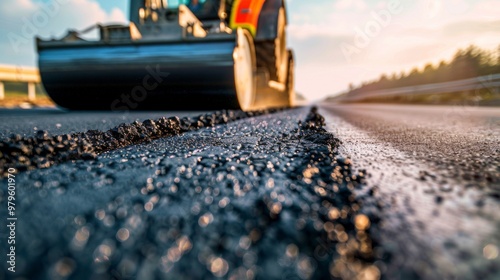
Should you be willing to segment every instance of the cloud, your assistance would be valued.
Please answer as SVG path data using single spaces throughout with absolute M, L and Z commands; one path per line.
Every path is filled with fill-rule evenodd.
M 299 39 L 294 39 L 291 43 L 295 46 L 294 51 L 297 53 L 301 53 L 297 63 L 301 66 L 323 64 L 341 64 L 345 63 L 345 59 L 344 55 L 339 47 L 341 43 L 346 41 L 350 38 L 343 36 L 337 36 L 319 35 L 309 36 L 307 38 Z
M 391 23 L 381 29 L 375 36 L 371 37 L 367 46 L 360 48 L 360 52 L 352 55 L 352 59 L 347 60 L 340 51 L 340 45 L 344 43 L 355 45 L 356 30 L 363 30 L 368 22 L 373 19 L 373 14 L 389 8 L 390 3 L 398 0 L 377 0 L 351 1 L 341 0 L 335 2 L 325 1 L 317 5 L 299 5 L 296 1 L 289 5 L 291 16 L 291 23 L 288 29 L 290 46 L 295 49 L 297 60 L 297 90 L 311 99 L 316 99 L 345 90 L 351 82 L 355 84 L 375 79 L 384 73 L 407 71 L 414 67 L 421 67 L 430 62 L 437 63 L 442 59 L 450 60 L 458 49 L 474 44 L 482 48 L 493 49 L 500 44 L 500 22 L 497 17 L 500 12 L 500 2 L 496 0 L 432 0 L 408 2 L 399 0 L 404 10 L 399 14 L 392 15 Z
M 407 71 L 416 66 L 421 66 L 429 62 L 437 62 L 442 59 L 450 59 L 457 50 L 474 43 L 480 47 L 492 49 L 500 44 L 500 0 L 429 0 L 415 1 L 393 0 L 317 0 L 311 1 L 287 0 L 290 23 L 288 30 L 289 46 L 295 50 L 297 62 L 297 90 L 311 99 L 317 99 L 346 89 L 351 82 L 357 84 L 363 81 L 374 79 L 383 73 Z M 7 33 L 22 34 L 26 19 L 30 20 L 47 3 L 66 2 L 43 28 L 38 28 L 36 34 L 46 38 L 62 36 L 68 29 L 83 29 L 95 23 L 126 22 L 123 10 L 110 8 L 109 0 L 27 0 L 0 0 L 0 63 L 6 63 L 22 65 L 35 65 L 35 53 L 32 35 L 16 54 L 8 38 Z M 340 48 L 342 43 L 354 44 L 356 30 L 364 29 L 367 23 L 373 19 L 373 14 L 388 8 L 393 1 L 399 1 L 403 6 L 403 12 L 393 16 L 389 25 L 382 28 L 378 34 L 349 61 L 345 57 Z M 106 3 L 106 11 L 97 2 Z
M 108 19 L 111 21 L 119 22 L 123 22 L 128 21 L 125 16 L 123 12 L 123 11 L 118 8 L 113 8 L 110 14 L 109 15 Z
M 52 0 L 48 2 L 41 2 L 33 0 L 17 0 L 15 1 L 1 1 L 0 6 L 0 14 L 1 22 L 3 27 L 0 31 L 0 51 L 3 55 L 0 62 L 8 64 L 25 65 L 31 66 L 35 64 L 36 59 L 34 43 L 34 37 L 39 36 L 43 38 L 60 37 L 65 34 L 68 29 L 73 29 L 80 30 L 90 26 L 95 23 L 118 22 L 125 23 L 126 19 L 122 11 L 118 9 L 113 9 L 110 13 L 106 13 L 95 0 Z
M 350 10 L 363 11 L 369 8 L 366 2 L 362 0 L 340 0 L 336 2 L 335 1 L 334 8 L 337 10 L 341 11 Z
M 500 20 L 488 21 L 470 20 L 462 21 L 453 23 L 446 26 L 441 31 L 442 35 L 449 36 L 472 36 L 476 34 L 496 33 L 500 35 Z
M 494 21 L 476 19 L 472 20 L 465 19 L 438 26 L 426 25 L 428 26 L 401 28 L 387 36 L 375 40 L 369 50 L 373 57 L 386 57 L 385 63 L 400 67 L 399 71 L 404 70 L 417 66 L 421 66 L 429 62 L 436 63 L 441 60 L 447 60 L 451 59 L 458 49 L 467 47 L 472 44 L 478 45 L 483 48 L 493 49 L 500 44 L 500 20 L 492 20 Z M 388 50 L 392 51 L 390 57 L 386 54 Z

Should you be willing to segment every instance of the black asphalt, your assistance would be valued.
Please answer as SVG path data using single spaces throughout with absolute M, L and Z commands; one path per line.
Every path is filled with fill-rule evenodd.
M 177 116 L 181 118 L 184 117 L 194 117 L 207 112 L 174 112 L 170 111 L 166 112 L 156 111 L 151 112 L 143 111 L 115 112 L 91 111 L 69 111 L 57 108 L 36 108 L 34 109 L 0 109 L 0 140 L 8 138 L 12 134 L 18 134 L 24 137 L 31 137 L 36 135 L 37 131 L 46 131 L 53 135 L 77 133 L 89 130 L 108 130 L 122 123 L 131 123 L 135 121 L 141 122 L 147 119 L 156 119 L 163 117 Z
M 238 120 L 225 125 L 210 126 L 102 153 L 96 159 L 61 162 L 51 167 L 19 173 L 16 178 L 17 244 L 16 275 L 32 279 L 56 279 L 69 277 L 73 279 L 205 279 L 218 278 L 241 279 L 321 279 L 333 277 L 352 278 L 360 275 L 377 280 L 381 271 L 373 263 L 387 257 L 370 234 L 376 231 L 379 218 L 374 211 L 363 211 L 360 200 L 354 196 L 354 189 L 360 187 L 362 176 L 351 172 L 349 161 L 337 155 L 339 141 L 323 129 L 324 119 L 313 110 L 304 108 Z M 0 205 L 5 206 L 6 193 L 2 193 Z M 1 207 L 0 215 L 6 217 L 6 207 Z M 2 243 L 7 242 L 3 234 Z
M 380 210 L 385 222 L 381 224 L 381 243 L 398 257 L 385 264 L 383 272 L 388 278 L 453 279 L 498 279 L 500 275 L 500 259 L 499 255 L 500 237 L 500 141 L 500 108 L 458 106 L 427 106 L 360 104 L 344 105 L 324 103 L 320 111 L 326 118 L 328 130 L 342 141 L 341 154 L 352 159 L 354 169 L 363 170 L 367 175 L 366 185 L 376 189 L 373 204 L 382 206 Z
M 499 166 L 500 112 L 497 108 L 474 108 L 454 106 L 348 105 L 322 104 L 318 114 L 308 107 L 257 116 L 238 113 L 229 123 L 212 121 L 213 112 L 143 112 L 135 113 L 69 112 L 58 110 L 0 111 L 1 127 L 1 143 L 11 143 L 18 139 L 28 139 L 28 150 L 40 140 L 31 140 L 69 133 L 84 139 L 94 155 L 53 161 L 53 166 L 40 166 L 16 175 L 17 235 L 16 276 L 32 279 L 191 279 L 214 278 L 243 279 L 379 279 L 496 279 L 500 274 L 499 258 L 500 198 Z M 0 198 L 0 217 L 6 216 L 7 182 L 4 178 Z M 2 247 L 6 243 L 6 234 L 2 231 Z

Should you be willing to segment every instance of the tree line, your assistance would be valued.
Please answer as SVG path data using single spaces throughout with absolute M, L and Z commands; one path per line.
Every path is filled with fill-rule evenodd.
M 363 83 L 357 87 L 351 84 L 349 86 L 349 94 L 363 93 L 371 91 L 394 88 L 421 85 L 425 84 L 438 83 L 477 77 L 492 74 L 500 74 L 500 45 L 496 51 L 490 51 L 481 49 L 476 46 L 472 45 L 467 48 L 458 50 L 451 61 L 447 62 L 443 60 L 438 64 L 434 65 L 430 63 L 426 64 L 422 69 L 414 68 L 407 73 L 403 72 L 399 74 L 395 73 L 389 76 L 384 74 L 377 80 Z

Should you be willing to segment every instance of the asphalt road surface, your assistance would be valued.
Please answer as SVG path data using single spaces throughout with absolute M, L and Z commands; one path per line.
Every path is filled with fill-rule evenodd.
M 407 272 L 419 278 L 470 279 L 478 278 L 493 279 L 499 277 L 500 261 L 498 256 L 500 217 L 500 109 L 483 107 L 383 105 L 341 105 L 323 104 L 321 112 L 327 119 L 328 128 L 343 142 L 341 154 L 352 159 L 354 168 L 364 170 L 368 173 L 367 186 L 377 187 L 375 202 L 383 205 L 383 215 L 387 222 L 381 225 L 383 243 L 390 247 L 398 257 L 392 265 L 399 269 L 388 271 L 392 277 L 404 277 Z
M 131 123 L 135 121 L 142 121 L 146 119 L 155 119 L 167 116 L 177 116 L 182 117 L 189 116 L 193 117 L 207 112 L 138 112 L 132 111 L 123 113 L 115 112 L 73 112 L 55 108 L 48 108 L 38 109 L 0 109 L 0 139 L 4 139 L 8 137 L 12 134 L 20 134 L 21 136 L 30 137 L 35 135 L 37 131 L 41 130 L 46 131 L 54 135 L 82 132 L 93 129 L 98 130 L 107 130 L 116 126 L 122 123 Z
M 101 113 L 52 110 L 0 110 L 0 146 L 4 159 L 0 158 L 3 167 L 38 157 L 52 158 L 43 153 L 35 155 L 29 150 L 38 148 L 57 155 L 57 144 L 80 150 L 80 141 L 94 147 L 107 138 L 121 148 L 95 149 L 97 157 L 66 157 L 16 174 L 16 272 L 7 271 L 9 264 L 3 266 L 3 278 L 54 279 L 153 279 L 157 278 L 176 279 L 326 279 L 330 278 L 359 279 L 397 278 L 412 279 L 495 279 L 500 275 L 499 258 L 500 235 L 499 128 L 500 114 L 498 109 L 452 107 L 322 104 L 318 114 L 307 107 L 256 116 L 239 113 L 177 112 Z M 7 217 L 8 181 L 4 176 L 0 196 L 0 218 Z M 6 250 L 10 232 L 1 231 L 0 241 Z M 74 145 L 52 136 L 70 133 Z M 7 264 L 3 248 L 0 262 Z M 129 146 L 118 145 L 134 138 Z M 122 123 L 127 124 L 119 129 L 111 129 Z M 222 120 L 216 126 L 212 119 Z

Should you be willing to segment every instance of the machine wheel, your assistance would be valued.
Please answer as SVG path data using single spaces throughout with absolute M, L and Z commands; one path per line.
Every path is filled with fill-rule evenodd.
M 281 6 L 278 16 L 277 32 L 278 36 L 273 40 L 259 42 L 256 46 L 257 63 L 257 67 L 261 67 L 267 69 L 270 76 L 270 80 L 276 81 L 282 83 L 286 82 L 287 76 L 287 62 L 286 35 L 285 29 L 286 25 L 285 9 Z
M 233 53 L 234 63 L 234 72 L 236 92 L 239 105 L 243 111 L 251 110 L 254 104 L 256 92 L 256 60 L 254 44 L 252 37 L 248 31 L 241 28 L 237 30 L 237 45 Z
M 293 52 L 290 50 L 288 50 L 288 69 L 287 73 L 288 73 L 287 77 L 286 86 L 286 92 L 288 96 L 288 106 L 290 107 L 294 107 L 295 105 L 296 94 L 295 93 L 295 67 Z

